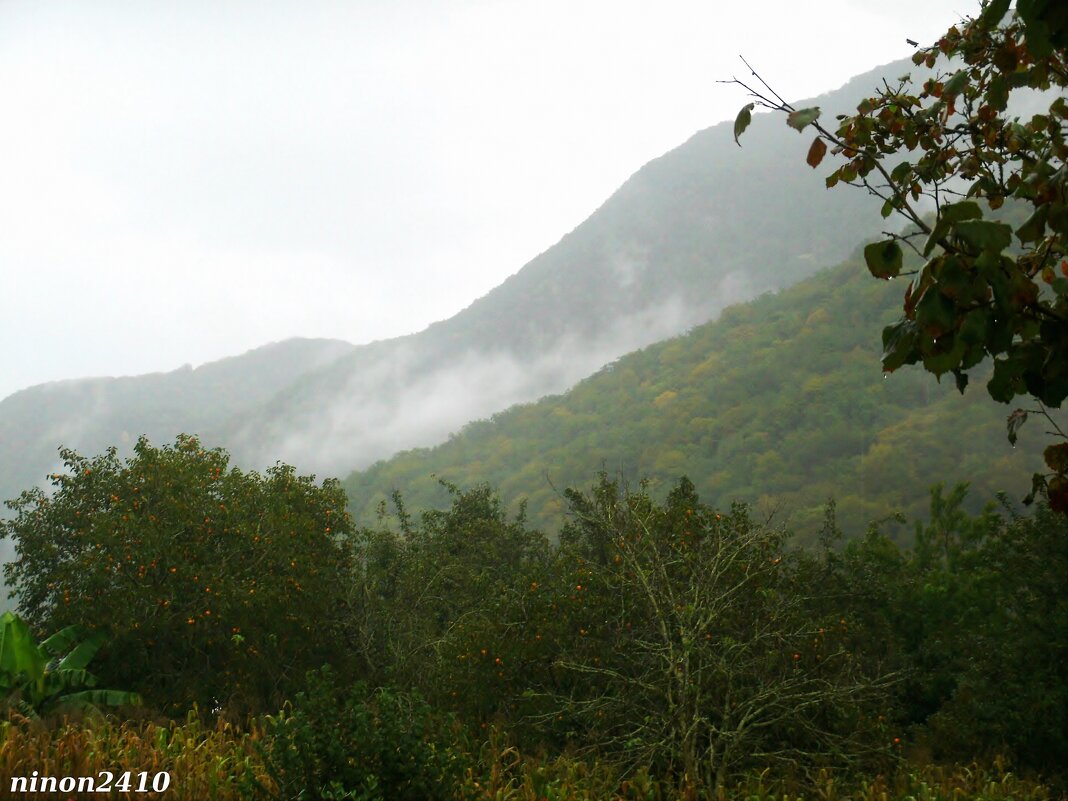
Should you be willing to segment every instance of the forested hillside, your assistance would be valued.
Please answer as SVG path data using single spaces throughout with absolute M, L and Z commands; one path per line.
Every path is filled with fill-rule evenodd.
M 57 452 L 60 445 L 96 451 L 113 444 L 132 443 L 142 433 L 154 439 L 170 439 L 179 431 L 198 431 L 218 426 L 221 421 L 260 403 L 294 380 L 352 349 L 350 344 L 336 340 L 293 339 L 265 346 L 242 355 L 206 364 L 194 369 L 189 366 L 170 372 L 130 377 L 74 380 L 41 385 L 15 393 L 0 402 L 0 493 L 6 499 L 40 481 L 51 467 L 61 463 Z
M 640 169 L 583 223 L 500 285 L 453 317 L 412 336 L 367 345 L 284 390 L 258 413 L 208 437 L 230 447 L 241 461 L 260 465 L 281 458 L 318 472 L 336 473 L 364 467 L 404 448 L 436 444 L 470 421 L 569 387 L 617 357 L 707 321 L 726 306 L 790 284 L 845 257 L 858 241 L 886 227 L 873 201 L 864 195 L 825 191 L 822 174 L 801 168 L 808 143 L 770 117 L 757 115 L 743 149 L 736 147 L 730 122 L 718 123 Z M 812 100 L 831 114 L 851 108 L 883 78 L 918 69 L 899 61 L 854 78 L 843 87 Z
M 286 342 L 189 371 L 121 378 L 58 382 L 19 392 L 0 403 L 0 496 L 7 498 L 41 481 L 63 446 L 88 451 L 133 441 L 140 433 L 164 441 L 186 431 L 229 449 L 243 466 L 263 469 L 281 458 L 311 472 L 341 474 L 407 448 L 439 443 L 465 423 L 569 387 L 616 357 L 704 322 L 730 304 L 791 283 L 821 266 L 842 259 L 859 239 L 883 228 L 868 199 L 824 191 L 820 174 L 795 168 L 808 145 L 768 117 L 757 117 L 743 150 L 735 146 L 729 122 L 714 125 L 642 168 L 583 223 L 496 288 L 454 316 L 413 335 L 353 347 L 346 342 Z M 900 61 L 869 72 L 814 100 L 830 111 L 849 109 L 884 76 L 908 71 Z
M 757 125 L 740 159 L 720 125 L 642 170 L 585 223 L 469 310 L 420 334 L 361 347 L 324 341 L 285 342 L 221 364 L 154 377 L 37 388 L 4 401 L 3 445 L 32 466 L 42 437 L 78 437 L 101 445 L 64 450 L 43 484 L 25 489 L 0 518 L 0 544 L 14 546 L 3 572 L 18 608 L 0 615 L 0 796 L 18 799 L 136 794 L 173 801 L 667 801 L 833 801 L 1047 801 L 1068 797 L 1068 256 L 1068 18 L 1049 5 L 992 0 L 913 58 L 931 69 L 942 55 L 958 61 L 918 89 L 890 80 L 827 128 L 834 107 L 798 109 L 753 90 L 733 129 L 743 135 L 758 102 L 805 136 Z M 467 423 L 439 445 L 399 453 L 341 481 L 308 475 L 308 467 L 366 458 L 581 374 L 599 368 L 568 390 Z M 1046 110 L 1021 120 L 1007 96 L 1026 86 Z M 807 163 L 850 187 L 830 193 L 785 142 L 807 144 Z M 909 221 L 897 231 L 864 206 L 872 195 Z M 626 349 L 680 327 L 678 335 L 620 356 Z M 201 426 L 164 444 L 168 426 Z
M 414 508 L 449 502 L 438 478 L 464 486 L 487 480 L 512 504 L 526 497 L 533 520 L 551 530 L 559 526 L 563 487 L 589 485 L 601 469 L 634 482 L 643 476 L 664 487 L 687 474 L 711 504 L 745 500 L 787 516 L 796 530 L 812 533 L 822 521 L 824 503 L 833 497 L 847 529 L 860 532 L 869 521 L 899 512 L 915 517 L 925 512 L 927 487 L 937 482 L 971 481 L 974 503 L 1004 489 L 1016 500 L 1028 491 L 1031 472 L 1039 467 L 1024 456 L 1035 451 L 1030 438 L 1013 448 L 1006 440 L 1005 419 L 1011 407 L 994 405 L 979 386 L 960 396 L 949 379 L 940 385 L 916 366 L 883 376 L 878 331 L 899 314 L 901 283 L 873 281 L 858 255 L 789 289 L 729 308 L 718 320 L 616 361 L 563 395 L 521 406 L 468 426 L 440 447 L 408 451 L 345 480 L 352 510 L 363 520 L 371 519 L 380 501 L 397 488 Z M 1039 437 L 1038 423 L 1023 431 L 1028 438 Z

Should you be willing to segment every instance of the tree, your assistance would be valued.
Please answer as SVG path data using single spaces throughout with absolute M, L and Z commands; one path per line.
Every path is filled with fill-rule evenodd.
M 140 691 L 149 702 L 177 712 L 195 702 L 207 709 L 222 705 L 240 710 L 272 708 L 284 691 L 303 679 L 304 673 L 340 656 L 349 560 L 345 540 L 351 528 L 342 491 L 335 480 L 317 486 L 311 477 L 297 477 L 292 467 L 280 464 L 263 475 L 231 468 L 224 450 L 205 450 L 195 438 L 182 435 L 173 446 L 155 447 L 142 437 L 124 464 L 113 448 L 91 460 L 66 449 L 62 454 L 67 470 L 51 475 L 52 494 L 36 488 L 7 503 L 16 516 L 0 524 L 0 536 L 14 539 L 16 558 L 5 567 L 5 577 L 17 596 L 19 610 L 33 629 L 45 631 L 76 624 L 109 634 L 98 660 L 98 672 L 111 683 Z
M 356 554 L 361 571 L 355 584 L 358 649 L 368 673 L 376 679 L 405 687 L 416 687 L 433 701 L 445 701 L 474 717 L 500 704 L 493 685 L 477 682 L 460 688 L 455 679 L 456 656 L 475 633 L 498 625 L 497 612 L 502 600 L 532 565 L 539 565 L 547 558 L 548 544 L 541 533 L 527 528 L 524 510 L 511 519 L 497 492 L 484 483 L 467 490 L 443 481 L 453 500 L 448 510 L 426 510 L 416 520 L 409 515 L 398 492 L 393 497 L 400 531 L 363 529 L 356 535 Z
M 944 55 L 949 65 L 925 80 L 917 93 L 908 76 L 888 83 L 858 104 L 856 115 L 841 115 L 833 129 L 821 125 L 819 107 L 797 109 L 785 101 L 750 67 L 759 87 L 734 79 L 755 98 L 738 115 L 734 128 L 736 139 L 745 130 L 757 105 L 785 113 L 787 124 L 799 131 L 816 130 L 806 163 L 818 168 L 828 151 L 842 160 L 825 182 L 860 187 L 883 200 L 882 215 L 899 214 L 909 221 L 910 229 L 864 248 L 870 273 L 881 279 L 914 274 L 905 292 L 902 318 L 882 331 L 884 371 L 919 362 L 938 377 L 950 372 L 963 393 L 971 371 L 990 356 L 994 370 L 986 386 L 992 399 L 1008 404 L 1021 395 L 1031 396 L 1037 407 L 1014 410 L 1007 420 L 1010 442 L 1029 414 L 1042 414 L 1060 440 L 1067 437 L 1048 411 L 1060 407 L 1068 393 L 1068 262 L 1064 254 L 1068 231 L 1068 171 L 1065 166 L 1068 102 L 1059 91 L 1045 112 L 1024 120 L 1009 115 L 1009 96 L 1026 89 L 1044 91 L 1068 87 L 1068 9 L 1056 0 L 1029 0 L 1009 11 L 1009 0 L 985 2 L 978 15 L 950 28 L 936 43 L 915 53 L 913 63 L 933 69 Z M 1068 440 L 1045 448 L 1046 474 L 1036 474 L 1032 493 L 1044 487 L 1054 510 L 1068 514 Z M 925 261 L 918 270 L 906 271 L 903 245 Z M 933 220 L 922 212 L 921 197 L 934 203 Z M 1012 226 L 1013 207 L 1024 211 Z
M 872 526 L 867 536 L 826 553 L 827 572 L 821 582 L 831 596 L 847 604 L 857 658 L 902 673 L 891 717 L 902 736 L 912 734 L 937 761 L 968 760 L 982 753 L 999 753 L 1019 768 L 1034 769 L 1048 776 L 1064 775 L 1068 760 L 1068 519 L 1039 502 L 1033 514 L 1021 516 L 990 503 L 977 517 L 963 511 L 967 485 L 958 485 L 947 492 L 938 484 L 931 489 L 929 523 L 917 523 L 913 548 L 902 548 Z
M 879 711 L 893 677 L 864 673 L 844 643 L 847 622 L 838 609 L 820 614 L 811 560 L 787 549 L 785 531 L 755 522 L 742 504 L 723 514 L 700 503 L 692 483 L 683 478 L 661 505 L 644 488 L 632 492 L 603 477 L 591 496 L 568 490 L 573 520 L 561 534 L 561 569 L 537 591 L 547 597 L 523 604 L 528 620 L 512 627 L 518 637 L 540 632 L 553 641 L 552 673 L 527 693 L 535 721 L 569 727 L 584 743 L 679 777 L 692 787 L 722 786 L 726 778 L 744 767 L 858 760 L 875 755 L 881 749 Z

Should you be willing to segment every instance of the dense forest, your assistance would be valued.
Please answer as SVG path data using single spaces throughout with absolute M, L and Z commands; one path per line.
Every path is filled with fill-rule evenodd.
M 144 437 L 88 455 L 66 447 L 48 481 L 9 500 L 0 536 L 14 551 L 3 572 L 18 609 L 0 615 L 0 794 L 10 797 L 407 801 L 665 801 L 669 799 L 1043 800 L 1068 797 L 1068 443 L 1060 409 L 1068 394 L 1068 179 L 1067 18 L 1052 4 L 993 1 L 913 58 L 930 70 L 942 54 L 966 65 L 914 84 L 888 81 L 828 128 L 818 107 L 794 108 L 761 81 L 732 127 L 737 141 L 760 103 L 813 140 L 804 161 L 838 160 L 825 185 L 853 184 L 908 221 L 833 269 L 724 311 L 718 320 L 616 360 L 569 391 L 469 425 L 441 446 L 402 454 L 346 479 L 318 480 L 281 461 L 258 473 L 190 433 L 161 446 Z M 1007 119 L 1008 94 L 1022 86 L 1056 93 L 1043 114 Z M 346 360 L 345 343 L 316 342 L 283 347 L 291 359 Z M 930 214 L 913 205 L 923 195 L 935 201 Z
M 142 440 L 126 462 L 111 452 L 91 459 L 71 453 L 50 497 L 38 490 L 23 494 L 4 533 L 18 538 L 19 557 L 8 570 L 24 617 L 4 616 L 0 649 L 36 668 L 6 668 L 5 777 L 23 775 L 29 759 L 41 775 L 91 774 L 128 765 L 168 772 L 177 798 L 401 798 L 657 798 L 715 790 L 756 794 L 855 793 L 858 798 L 903 797 L 927 789 L 931 797 L 1046 798 L 1048 790 L 1007 770 L 1057 780 L 1067 754 L 1068 524 L 1042 506 L 1028 517 L 991 505 L 975 516 L 962 509 L 966 488 L 931 491 L 928 524 L 916 525 L 912 547 L 903 547 L 877 529 L 844 532 L 829 504 L 815 545 L 794 548 L 791 529 L 762 520 L 744 503 L 721 509 L 704 504 L 689 479 L 679 480 L 662 500 L 604 475 L 589 491 L 568 490 L 569 521 L 553 539 L 509 513 L 490 487 L 449 488 L 450 507 L 413 514 L 394 497 L 395 526 L 354 524 L 337 482 L 318 484 L 282 465 L 262 476 L 231 468 L 226 454 L 186 437 L 159 449 Z M 153 713 L 119 723 L 92 713 L 80 723 L 61 722 L 60 710 L 137 702 Z M 988 756 L 990 768 L 960 773 L 934 766 Z M 31 631 L 59 632 L 38 646 Z
M 439 447 L 409 451 L 347 478 L 344 483 L 354 512 L 366 518 L 397 488 L 416 508 L 449 503 L 439 479 L 465 486 L 488 480 L 513 507 L 525 499 L 530 519 L 550 531 L 561 525 L 566 504 L 562 488 L 589 485 L 601 468 L 635 482 L 645 477 L 663 492 L 682 475 L 691 476 L 703 497 L 720 506 L 741 499 L 762 510 L 788 515 L 792 529 L 810 541 L 821 524 L 825 502 L 834 497 L 842 523 L 855 532 L 871 521 L 902 513 L 916 520 L 927 511 L 921 488 L 941 482 L 970 482 L 977 505 L 1003 491 L 1018 502 L 1030 488 L 1031 474 L 1041 466 L 1034 453 L 1042 432 L 1025 428 L 1015 449 L 1005 438 L 1008 407 L 993 405 L 978 392 L 959 394 L 951 381 L 937 383 L 917 369 L 883 374 L 877 331 L 899 313 L 901 288 L 896 282 L 872 282 L 858 250 L 853 259 L 782 291 L 726 310 L 719 318 L 682 336 L 625 356 L 562 395 L 512 409 L 468 426 Z

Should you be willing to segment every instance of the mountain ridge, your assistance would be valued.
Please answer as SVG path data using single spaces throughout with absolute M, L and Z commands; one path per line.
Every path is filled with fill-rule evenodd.
M 900 316 L 900 284 L 872 280 L 858 250 L 846 261 L 780 291 L 726 309 L 720 317 L 685 334 L 627 354 L 566 391 L 469 423 L 439 446 L 408 450 L 350 475 L 343 481 L 353 514 L 362 522 L 373 522 L 382 503 L 398 490 L 409 509 L 448 507 L 450 494 L 440 481 L 466 488 L 488 481 L 515 510 L 524 499 L 531 522 L 549 532 L 559 529 L 566 505 L 559 489 L 593 484 L 600 469 L 634 483 L 646 479 L 665 489 L 686 474 L 709 503 L 725 506 L 738 499 L 785 516 L 802 538 L 813 538 L 823 524 L 827 500 L 835 499 L 842 529 L 856 535 L 874 520 L 886 520 L 897 514 L 923 520 L 928 512 L 926 489 L 936 483 L 972 482 L 968 508 L 974 511 L 1004 490 L 1013 501 L 1028 492 L 1032 473 L 1042 469 L 1039 426 L 1025 427 L 1016 449 L 1005 440 L 1006 407 L 991 402 L 982 385 L 983 368 L 976 370 L 970 390 L 961 397 L 950 381 L 939 384 L 917 366 L 884 375 L 880 360 L 879 328 Z
M 193 384 L 180 382 L 182 371 L 116 379 L 89 379 L 22 391 L 0 402 L 0 494 L 8 497 L 36 482 L 53 466 L 59 445 L 90 453 L 143 434 L 165 441 L 182 432 L 200 434 L 206 444 L 226 446 L 243 467 L 261 468 L 281 459 L 306 472 L 342 474 L 408 447 L 441 441 L 466 422 L 562 390 L 624 353 L 704 322 L 730 303 L 788 284 L 847 253 L 861 237 L 883 225 L 864 197 L 824 192 L 822 176 L 803 167 L 806 142 L 773 119 L 757 114 L 742 149 L 737 149 L 726 121 L 697 132 L 681 145 L 642 166 L 586 220 L 466 309 L 417 333 L 361 345 L 339 343 L 323 356 L 278 360 L 290 375 L 227 372 L 249 362 L 220 360 L 192 371 Z M 895 62 L 851 79 L 835 92 L 817 99 L 829 112 L 854 106 L 861 86 L 872 87 L 878 75 L 898 73 L 907 62 Z M 114 407 L 124 391 L 137 401 L 125 411 Z M 173 384 L 158 398 L 160 384 Z

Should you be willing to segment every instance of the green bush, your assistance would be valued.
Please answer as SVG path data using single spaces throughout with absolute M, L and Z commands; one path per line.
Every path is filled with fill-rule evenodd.
M 256 782 L 249 788 L 252 798 L 273 796 L 278 799 L 376 801 L 434 801 L 453 797 L 452 789 L 458 784 L 462 764 L 455 749 L 438 745 L 444 737 L 444 722 L 419 696 L 383 688 L 371 690 L 364 681 L 347 685 L 328 667 L 309 673 L 307 688 L 297 695 L 290 709 L 268 719 L 268 743 L 262 752 L 268 771 L 278 788 L 277 796 Z

